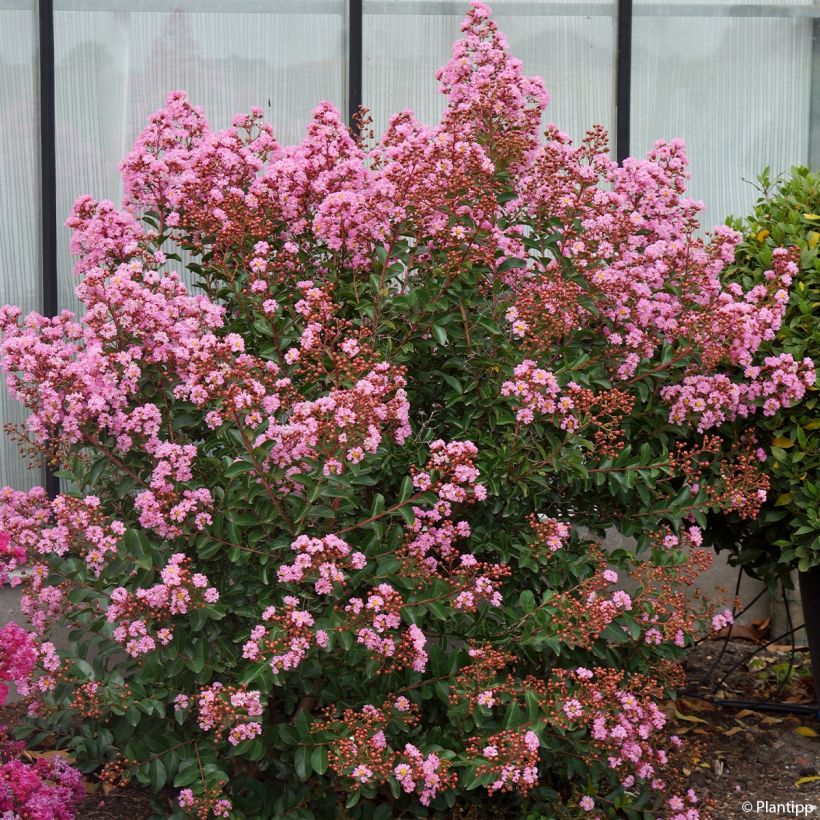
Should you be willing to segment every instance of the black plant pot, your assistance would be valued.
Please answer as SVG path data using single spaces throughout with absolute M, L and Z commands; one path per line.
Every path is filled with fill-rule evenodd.
M 815 690 L 815 702 L 818 708 L 817 716 L 820 717 L 820 565 L 806 572 L 799 572 L 799 584 L 805 627 L 810 654 Z

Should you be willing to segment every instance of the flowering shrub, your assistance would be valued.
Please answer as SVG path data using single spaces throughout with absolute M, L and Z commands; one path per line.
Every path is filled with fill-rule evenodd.
M 125 206 L 80 198 L 69 219 L 83 318 L 27 316 L 8 306 L 0 314 L 8 389 L 30 409 L 27 444 L 57 465 L 67 491 L 52 501 L 41 491 L 0 490 L 6 578 L 25 587 L 24 608 L 37 636 L 29 694 L 32 725 L 71 735 L 73 754 L 111 779 L 180 788 L 174 816 L 259 817 L 375 817 L 481 812 L 489 799 L 497 816 L 698 818 L 697 797 L 679 784 L 670 761 L 680 753 L 660 705 L 681 677 L 675 660 L 713 613 L 687 609 L 684 589 L 709 559 L 700 547 L 707 513 L 757 514 L 768 488 L 755 436 L 725 437 L 725 424 L 800 399 L 815 371 L 784 353 L 756 365 L 755 353 L 779 328 L 795 263 L 791 252 L 774 252 L 766 282 L 748 292 L 719 284 L 741 235 L 721 226 L 706 241 L 697 236 L 699 205 L 685 198 L 686 156 L 681 142 L 658 143 L 646 159 L 612 163 L 603 129 L 593 128 L 578 147 L 553 125 L 538 139 L 547 93 L 510 55 L 485 6 L 473 2 L 451 60 L 437 76 L 449 104 L 439 125 L 424 127 L 407 111 L 396 115 L 378 144 L 355 139 L 329 103 L 318 106 L 301 145 L 280 147 L 258 109 L 218 133 L 180 91 L 154 116 L 123 163 Z M 636 539 L 635 549 L 602 550 L 600 536 L 611 526 Z M 61 618 L 75 625 L 70 649 L 55 651 L 48 630 Z M 195 295 L 182 283 L 182 252 L 197 286 Z
M 710 533 L 717 547 L 735 552 L 741 565 L 756 575 L 771 581 L 780 575 L 788 584 L 791 569 L 806 571 L 820 564 L 820 426 L 816 387 L 812 386 L 810 395 L 799 404 L 789 408 L 766 410 L 755 418 L 756 431 L 766 455 L 765 469 L 771 481 L 771 493 L 758 518 L 744 521 L 731 517 L 715 521 Z M 729 221 L 743 236 L 733 264 L 724 271 L 723 280 L 728 286 L 749 289 L 763 285 L 775 251 L 781 245 L 794 246 L 799 269 L 790 292 L 783 321 L 774 340 L 767 342 L 761 350 L 765 363 L 785 350 L 798 360 L 820 349 L 820 324 L 816 310 L 820 290 L 820 175 L 796 166 L 789 177 L 773 182 L 767 171 L 759 178 L 761 196 L 748 218 Z

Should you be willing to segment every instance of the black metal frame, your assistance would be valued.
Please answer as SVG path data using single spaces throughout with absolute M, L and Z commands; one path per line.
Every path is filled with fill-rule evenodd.
M 44 313 L 52 315 L 58 311 L 56 254 L 57 250 L 56 223 L 56 160 L 54 46 L 53 0 L 39 0 L 38 6 L 40 137 L 41 188 L 42 292 Z
M 347 117 L 349 127 L 357 131 L 356 115 L 362 103 L 363 69 L 363 0 L 348 0 L 348 84 Z
M 630 155 L 630 121 L 632 42 L 633 0 L 618 0 L 617 18 L 616 65 L 616 157 L 619 163 Z
M 40 142 L 41 207 L 41 265 L 43 313 L 52 316 L 58 314 L 56 179 L 56 140 L 53 0 L 38 0 L 38 15 Z M 44 466 L 44 484 L 50 497 L 55 497 L 59 491 L 59 481 L 49 468 Z
M 786 587 L 781 583 L 781 589 L 788 630 L 760 644 L 743 655 L 715 680 L 713 678 L 728 649 L 733 636 L 734 622 L 727 630 L 720 650 L 703 679 L 684 689 L 680 694 L 693 696 L 730 709 L 746 709 L 816 717 L 820 718 L 820 662 L 820 640 L 820 610 L 815 609 L 812 616 L 805 606 L 806 623 L 795 625 L 792 620 Z M 786 639 L 790 641 L 789 658 L 789 674 L 793 668 L 798 650 L 795 637 L 796 631 L 806 627 L 815 683 L 816 699 L 815 704 L 782 703 L 775 700 L 738 700 L 718 698 L 716 694 L 727 680 L 753 658 L 770 647 Z M 820 572 L 816 572 L 810 580 L 804 581 L 804 573 L 800 575 L 801 591 L 808 600 L 808 585 L 812 583 L 814 592 L 820 592 Z M 750 609 L 768 590 L 765 586 L 754 598 L 740 609 L 732 607 L 733 620 Z M 738 570 L 734 599 L 738 598 L 744 571 L 742 567 Z M 777 697 L 783 689 L 788 679 L 788 673 L 772 696 Z M 700 689 L 709 687 L 705 694 Z

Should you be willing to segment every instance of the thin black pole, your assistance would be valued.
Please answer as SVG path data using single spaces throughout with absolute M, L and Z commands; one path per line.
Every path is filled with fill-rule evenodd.
M 55 81 L 54 58 L 54 25 L 53 0 L 38 0 L 39 78 L 41 207 L 41 261 L 43 313 L 47 316 L 55 316 L 58 311 L 57 275 L 56 175 Z M 47 491 L 52 498 L 59 492 L 59 481 L 46 465 L 44 480 Z
M 815 171 L 820 169 L 820 18 L 814 18 L 812 26 L 812 50 L 811 89 L 809 127 L 809 168 Z
M 618 0 L 617 23 L 617 44 L 616 59 L 617 63 L 616 82 L 616 155 L 618 162 L 622 162 L 630 153 L 630 108 L 631 86 L 632 38 L 633 4 L 631 0 Z
M 799 572 L 799 587 L 805 624 L 806 636 L 809 650 L 815 689 L 815 701 L 817 714 L 820 718 L 820 565 L 805 572 Z
M 349 0 L 348 7 L 348 97 L 347 116 L 349 127 L 358 131 L 355 116 L 362 103 L 363 51 L 363 5 L 362 0 Z

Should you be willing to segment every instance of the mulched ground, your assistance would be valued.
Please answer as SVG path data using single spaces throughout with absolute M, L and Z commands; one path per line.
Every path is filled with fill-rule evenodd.
M 151 794 L 140 788 L 131 787 L 114 792 L 107 797 L 97 796 L 90 796 L 85 800 L 76 816 L 80 820 L 148 820 L 156 816 L 151 807 Z
M 745 701 L 763 701 L 808 706 L 814 701 L 814 695 L 807 653 L 797 652 L 791 665 L 792 651 L 787 647 L 777 647 L 747 659 L 758 645 L 745 641 L 730 641 L 711 677 L 706 679 L 723 647 L 723 641 L 712 641 L 700 645 L 691 652 L 687 662 L 688 693 L 669 706 L 675 730 L 696 748 L 695 759 L 687 772 L 689 783 L 706 800 L 712 801 L 713 820 L 809 816 L 820 817 L 820 725 L 815 714 L 801 715 L 716 705 L 705 698 Z M 738 668 L 713 692 L 714 686 L 728 670 L 739 664 Z M 759 802 L 776 805 L 758 806 Z M 798 805 L 804 813 L 798 815 Z
M 798 652 L 794 657 L 788 647 L 776 647 L 749 658 L 758 645 L 751 641 L 730 641 L 721 655 L 724 641 L 709 641 L 693 649 L 687 661 L 687 689 L 677 700 L 666 705 L 673 730 L 685 738 L 693 751 L 692 762 L 684 771 L 688 784 L 698 792 L 714 820 L 737 820 L 741 818 L 820 817 L 820 723 L 814 715 L 794 715 L 747 708 L 729 708 L 711 703 L 714 698 L 744 701 L 768 701 L 799 706 L 812 703 L 814 695 L 806 652 Z M 159 816 L 152 810 L 150 793 L 143 788 L 131 787 L 104 794 L 99 784 L 90 779 L 87 787 L 89 794 L 77 816 L 78 820 L 147 820 Z M 0 721 L 13 725 L 20 715 L 19 707 L 0 708 Z M 716 690 L 714 685 L 734 666 L 738 667 Z M 712 670 L 716 658 L 720 663 Z

